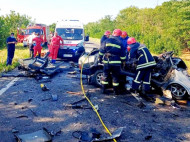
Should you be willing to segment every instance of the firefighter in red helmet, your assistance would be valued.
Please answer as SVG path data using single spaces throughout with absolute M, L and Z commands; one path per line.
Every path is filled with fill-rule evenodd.
M 109 76 L 112 75 L 112 79 L 113 79 L 112 83 L 115 95 L 117 95 L 120 93 L 119 90 L 119 79 L 121 66 L 124 61 L 125 63 L 126 58 L 125 49 L 120 39 L 122 32 L 120 29 L 115 29 L 113 32 L 112 36 L 104 41 L 101 46 L 99 53 L 99 60 L 104 63 L 103 74 L 104 77 L 101 83 L 102 83 L 102 93 L 107 93 L 106 90 L 107 86 L 108 88 L 109 80 Z
M 130 37 L 127 42 L 128 46 L 129 56 L 129 60 L 136 60 L 136 65 L 137 63 L 135 77 L 132 86 L 132 90 L 130 91 L 138 91 L 140 85 L 143 85 L 142 88 L 143 89 L 142 92 L 143 95 L 148 94 L 148 93 L 150 90 L 151 72 L 153 68 L 156 64 L 155 60 L 154 59 L 146 46 L 142 44 L 138 43 L 134 37 Z
M 105 31 L 105 32 L 101 39 L 100 44 L 101 44 L 107 39 L 110 37 L 111 33 L 110 31 Z

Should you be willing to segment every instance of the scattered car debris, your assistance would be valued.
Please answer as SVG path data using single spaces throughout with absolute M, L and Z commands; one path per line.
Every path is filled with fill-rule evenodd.
M 136 93 L 131 93 L 132 95 L 139 103 L 137 106 L 140 106 L 138 107 L 142 108 L 146 107 L 145 103 L 144 103 L 142 98 Z
M 73 105 L 69 104 L 71 105 L 65 105 L 64 108 L 67 109 L 92 109 L 92 107 L 90 107 L 87 105 Z
M 33 99 L 29 99 L 28 102 L 29 103 L 33 101 Z
M 12 129 L 12 133 L 17 133 L 20 132 L 16 129 Z
M 48 89 L 47 86 L 44 84 L 40 84 L 42 90 L 45 91 L 49 91 L 49 87 Z
M 48 133 L 47 129 L 43 128 L 43 129 L 38 131 L 26 134 L 16 135 L 15 136 L 18 142 L 48 142 L 52 140 L 52 136 Z
M 77 74 L 77 71 L 72 71 L 74 72 L 68 72 L 68 74 L 74 75 L 72 74 Z
M 76 95 L 80 95 L 82 93 L 80 92 L 76 92 L 68 91 L 65 93 Z
M 15 117 L 17 118 L 28 118 L 28 116 L 24 115 L 20 115 L 20 116 Z
M 51 95 L 52 99 L 52 101 L 57 101 L 58 99 L 58 95 Z
M 112 136 L 105 137 L 101 138 L 102 137 L 98 138 L 96 138 L 92 141 L 94 142 L 97 141 L 105 141 L 114 139 L 120 137 L 121 134 L 124 128 L 125 127 L 121 127 L 119 128 L 112 133 Z
M 152 137 L 152 135 L 149 135 L 145 137 L 145 140 L 150 140 Z
M 163 97 L 156 98 L 155 103 L 156 104 L 164 105 L 171 106 L 174 102 L 175 104 L 175 101 L 171 99 L 165 98 L 167 97 L 161 96 Z

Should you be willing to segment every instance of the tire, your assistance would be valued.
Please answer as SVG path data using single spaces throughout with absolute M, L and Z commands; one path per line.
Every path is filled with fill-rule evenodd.
M 101 87 L 101 79 L 103 76 L 103 70 L 97 70 L 91 78 L 91 80 L 92 84 L 93 84 L 98 87 Z
M 188 94 L 187 96 L 188 93 L 186 89 L 182 86 L 180 84 L 174 83 L 175 84 L 171 84 L 168 88 L 169 91 L 170 89 L 173 98 L 177 100 L 187 99 Z

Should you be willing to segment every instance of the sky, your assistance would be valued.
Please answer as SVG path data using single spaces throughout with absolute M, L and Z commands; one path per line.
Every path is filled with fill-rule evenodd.
M 99 20 L 105 16 L 106 15 L 111 15 L 114 19 L 120 11 L 121 10 L 131 6 L 135 6 L 139 8 L 154 8 L 158 5 L 160 5 L 164 2 L 168 1 L 170 0 L 0 0 L 0 16 L 8 14 L 10 14 L 10 10 L 12 10 L 19 14 L 24 15 L 24 14 L 30 17 L 38 23 L 41 23 L 49 25 L 63 19 L 73 19 L 82 21 L 82 23 L 86 24 L 89 22 L 94 22 Z

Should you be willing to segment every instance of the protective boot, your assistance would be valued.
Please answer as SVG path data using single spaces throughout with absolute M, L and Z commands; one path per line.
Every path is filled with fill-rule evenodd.
M 103 94 L 108 94 L 108 90 L 107 92 L 105 85 L 102 85 L 101 92 Z
M 119 92 L 119 88 L 117 87 L 113 87 L 114 91 L 114 95 L 119 95 L 120 93 Z
M 142 92 L 140 94 L 141 98 L 142 97 L 147 101 L 151 102 L 155 102 L 155 98 L 153 96 L 150 92 L 151 91 L 146 91 L 142 90 Z

